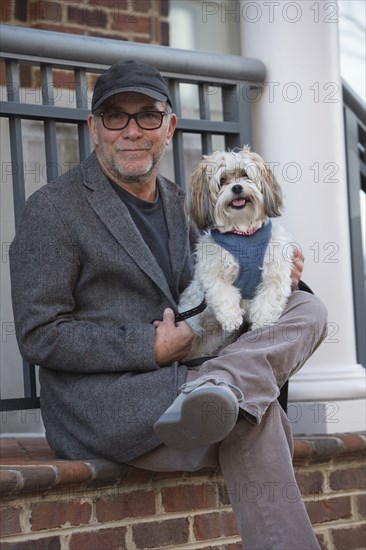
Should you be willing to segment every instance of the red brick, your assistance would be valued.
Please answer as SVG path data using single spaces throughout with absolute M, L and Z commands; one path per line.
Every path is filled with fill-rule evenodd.
M 36 493 L 40 493 L 45 490 L 51 488 L 55 485 L 57 477 L 57 473 L 55 469 L 50 465 L 40 464 L 32 463 L 32 466 L 27 465 L 23 466 L 18 466 L 16 471 L 20 472 L 24 479 L 24 489 L 28 492 Z
M 2 536 L 17 534 L 21 533 L 20 519 L 19 516 L 21 511 L 20 507 L 12 506 L 1 510 L 0 515 L 0 532 Z
M 155 495 L 153 491 L 135 491 L 133 492 L 125 493 L 100 499 L 96 504 L 96 509 L 97 521 L 102 523 L 126 518 L 127 517 L 133 517 L 153 515 L 156 513 L 155 499 Z
M 214 484 L 203 484 L 201 485 L 190 485 L 171 487 L 165 487 L 161 489 L 162 502 L 165 512 L 185 511 L 214 507 L 217 505 L 217 498 Z
M 102 529 L 99 531 L 93 531 L 74 534 L 72 535 L 69 546 L 69 550 L 100 550 L 104 549 L 113 550 L 120 550 L 126 548 L 125 535 L 126 537 L 126 528 L 122 527 L 117 527 L 112 529 Z
M 134 35 L 132 39 L 130 40 L 137 43 L 150 44 L 154 43 L 151 36 L 146 37 L 138 35 Z
M 73 23 L 74 23 L 88 27 L 95 27 L 102 28 L 106 27 L 107 23 L 107 17 L 106 13 L 102 8 L 102 4 L 101 3 L 91 6 L 78 4 L 82 7 L 79 7 L 75 5 L 68 6 L 68 20 Z
M 184 518 L 178 518 L 157 522 L 142 523 L 132 526 L 133 534 L 133 539 L 137 548 L 163 548 L 166 546 L 170 546 L 174 547 L 179 544 L 183 544 L 188 542 L 189 532 L 189 527 L 188 520 Z
M 88 465 L 84 463 L 75 461 L 55 461 L 54 464 L 57 467 L 60 478 L 60 482 L 63 484 L 74 482 L 79 483 L 84 483 L 89 481 L 92 475 L 91 471 Z M 68 89 L 72 89 L 71 74 L 66 72 L 63 74 L 68 76 Z M 55 87 L 59 86 L 57 79 L 58 75 L 56 73 L 55 77 L 56 77 L 54 81 Z M 64 86 L 67 82 L 65 79 L 63 82 Z
M 57 24 L 62 22 L 63 18 L 63 11 L 62 6 L 59 2 L 42 0 L 37 0 L 39 1 L 29 3 L 28 14 L 28 20 L 33 21 L 44 21 L 53 24 Z
M 334 548 L 341 550 L 345 549 L 350 550 L 361 550 L 365 548 L 366 534 L 366 524 L 361 525 L 343 529 L 332 529 L 331 533 L 334 545 Z
M 312 523 L 321 523 L 340 519 L 351 518 L 351 505 L 349 497 L 340 497 L 314 502 L 307 502 L 306 506 L 310 519 Z
M 366 483 L 365 480 L 365 467 L 359 467 L 357 468 L 349 468 L 335 471 L 330 474 L 330 488 L 337 491 L 341 490 L 354 489 L 358 489 L 365 488 Z
M 153 477 L 155 481 L 164 481 L 173 479 L 175 480 L 179 480 L 183 479 L 186 475 L 182 472 L 176 471 L 169 472 L 154 472 Z M 140 470 L 131 466 L 130 465 L 129 470 L 128 481 L 131 479 L 133 480 L 136 475 L 136 481 L 140 481 L 140 476 L 143 473 L 148 474 L 148 471 Z M 190 472 L 188 477 L 192 478 L 195 474 L 195 472 Z M 152 478 L 151 471 L 150 474 L 146 479 L 151 480 Z M 132 474 L 132 478 L 130 477 Z M 202 472 L 202 470 L 199 471 Z
M 214 538 L 218 538 L 223 535 L 228 536 L 238 535 L 238 530 L 235 518 L 233 512 L 216 512 L 214 513 L 203 514 L 195 516 L 193 528 L 195 536 L 197 541 L 205 540 Z
M 219 499 L 219 503 L 222 505 L 226 505 L 231 504 L 229 496 L 225 483 L 219 483 L 218 486 Z
M 72 525 L 80 525 L 89 523 L 91 512 L 91 505 L 88 503 L 81 503 L 77 501 L 66 501 L 50 502 L 49 501 L 32 505 L 32 513 L 31 517 L 32 531 L 39 531 L 45 529 L 59 528 L 68 523 Z
M 324 476 L 321 471 L 315 471 L 317 472 L 303 473 L 296 472 L 296 479 L 299 486 L 300 491 L 302 495 L 318 495 L 322 494 L 323 490 Z
M 26 437 L 22 437 L 16 440 L 21 449 L 23 449 L 26 454 L 28 461 L 33 462 L 37 462 L 52 459 L 56 459 L 56 455 L 50 448 L 45 438 L 43 437 L 38 437 L 32 438 Z
M 59 538 L 54 536 L 55 537 L 47 537 L 35 540 L 23 540 L 20 542 L 1 542 L 1 550 L 61 550 L 61 544 Z
M 103 8 L 109 8 L 117 11 L 128 10 L 128 4 L 127 0 L 102 0 Z M 89 4 L 92 8 L 96 3 L 97 5 L 101 4 L 101 0 L 88 0 L 87 4 Z
M 366 494 L 361 494 L 363 495 L 357 495 L 356 497 L 356 501 L 358 516 L 361 518 L 366 518 Z
M 13 1 L 11 0 L 3 0 L 0 4 L 0 21 L 2 22 L 6 22 L 10 21 L 13 17 Z
M 347 459 L 351 455 L 356 456 L 364 454 L 366 447 L 366 442 L 363 436 L 356 434 L 339 434 L 338 437 L 343 443 L 344 446 L 342 450 L 342 454 L 347 454 Z
M 138 20 L 138 15 L 135 10 L 128 7 L 128 5 L 120 2 L 115 2 L 113 8 L 109 13 L 109 19 L 110 23 L 122 24 L 123 23 L 132 23 Z
M 20 480 L 20 476 L 17 476 L 16 472 L 9 470 L 0 470 L 0 494 L 4 496 L 4 495 L 8 493 L 12 493 L 18 489 L 21 484 Z
M 294 462 L 295 464 L 300 463 L 304 461 L 304 459 L 310 458 L 314 450 L 313 447 L 310 442 L 309 442 L 305 440 L 295 440 L 294 443 Z
M 316 534 L 317 539 L 320 546 L 321 550 L 332 550 L 326 541 L 326 540 L 323 534 Z
M 343 448 L 341 441 L 337 437 L 327 436 L 317 436 L 310 439 L 314 448 L 314 452 L 312 458 L 312 463 L 325 463 L 329 462 L 329 459 L 332 459 L 338 455 L 339 455 Z
M 34 69 L 35 68 L 30 65 L 19 64 L 21 65 L 19 66 L 20 72 L 20 78 L 21 86 L 26 87 L 30 87 L 33 85 L 32 76 L 33 71 L 34 73 Z M 23 460 L 24 463 L 29 463 L 29 459 L 28 457 L 24 459 Z M 16 462 L 20 463 L 20 460 Z M 14 458 L 13 461 L 14 463 Z
M 238 543 L 226 544 L 222 544 L 218 546 L 216 545 L 212 545 L 201 547 L 200 546 L 200 550 L 243 550 L 243 546 L 242 542 L 236 542 Z
M 14 457 L 24 456 L 25 453 L 24 448 L 22 448 L 17 439 L 13 438 L 5 439 L 5 438 L 1 440 L 0 451 L 1 463 L 9 464 L 12 462 L 6 462 L 7 458 L 14 461 Z M 4 414 L 5 423 L 7 419 Z
M 151 0 L 132 0 L 131 4 L 132 8 L 131 12 L 132 11 L 135 13 L 148 13 L 151 8 Z
M 141 34 L 150 34 L 151 30 L 150 26 L 151 22 L 150 18 L 144 17 L 140 17 L 136 15 L 131 13 L 117 19 L 114 19 L 111 24 L 111 29 L 114 30 L 123 31 Z
M 53 70 L 53 83 L 55 88 L 61 88 L 71 90 L 75 89 L 75 82 L 74 73 L 71 71 Z M 80 464 L 82 463 L 75 462 L 75 468 L 79 468 L 81 466 L 88 470 L 87 466 Z M 57 93 L 54 94 L 57 95 Z

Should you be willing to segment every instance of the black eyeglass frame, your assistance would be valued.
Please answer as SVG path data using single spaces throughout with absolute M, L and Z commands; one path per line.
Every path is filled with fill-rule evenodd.
M 164 116 L 171 114 L 166 111 L 159 111 L 153 110 L 155 111 L 142 111 L 135 113 L 128 113 L 121 111 L 117 111 L 99 112 L 95 114 L 101 117 L 103 125 L 107 130 L 112 131 L 119 131 L 125 129 L 133 118 L 140 129 L 149 131 L 156 130 L 160 128 L 163 124 Z M 106 124 L 104 118 L 105 115 L 113 113 L 113 112 L 122 114 L 127 115 L 127 121 L 125 125 L 121 127 L 117 128 L 109 128 Z M 141 126 L 138 120 L 138 116 L 141 115 L 147 114 L 149 113 L 158 114 L 161 116 L 160 125 L 148 128 Z

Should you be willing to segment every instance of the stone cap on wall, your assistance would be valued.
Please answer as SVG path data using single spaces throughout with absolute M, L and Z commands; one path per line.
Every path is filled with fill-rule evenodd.
M 112 486 L 121 484 L 142 483 L 172 477 L 183 477 L 206 474 L 215 475 L 216 471 L 208 469 L 193 473 L 178 472 L 164 473 L 151 472 L 139 469 L 123 464 L 117 464 L 108 460 L 101 459 L 83 460 L 63 460 L 58 458 L 49 447 L 45 438 L 40 437 L 2 438 L 0 444 L 0 479 L 2 498 L 13 498 L 24 494 L 43 493 L 70 488 L 77 489 L 91 489 L 107 485 Z M 350 458 L 363 456 L 366 451 L 366 437 L 361 434 L 341 434 L 333 435 L 296 437 L 294 441 L 294 466 L 329 462 L 336 458 Z

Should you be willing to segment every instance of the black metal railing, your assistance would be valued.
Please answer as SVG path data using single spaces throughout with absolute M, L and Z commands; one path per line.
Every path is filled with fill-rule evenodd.
M 79 161 L 85 159 L 90 154 L 90 142 L 86 121 L 89 103 L 90 82 L 114 62 L 124 59 L 133 59 L 150 63 L 159 68 L 168 80 L 172 95 L 174 108 L 179 120 L 173 143 L 173 160 L 175 181 L 183 185 L 185 178 L 185 161 L 184 138 L 186 134 L 195 134 L 201 137 L 201 154 L 211 153 L 213 136 L 223 136 L 226 149 L 251 143 L 251 105 L 248 90 L 259 85 L 264 81 L 265 71 L 263 63 L 259 60 L 227 55 L 212 54 L 92 37 L 74 35 L 3 25 L 1 29 L 1 58 L 6 68 L 6 83 L 3 100 L 0 105 L 0 115 L 8 119 L 12 175 L 15 228 L 19 220 L 26 198 L 22 124 L 24 120 L 42 121 L 44 130 L 43 139 L 46 179 L 51 180 L 59 175 L 57 125 L 61 123 L 77 126 Z M 2 410 L 19 410 L 39 407 L 36 379 L 36 368 L 23 362 L 24 397 L 1 399 Z M 57 98 L 55 79 L 56 71 L 67 72 L 74 98 L 71 106 L 61 106 Z M 181 97 L 181 84 L 192 85 L 198 98 L 198 118 L 186 118 Z M 29 102 L 23 100 L 24 92 L 24 72 L 27 78 L 38 79 L 37 94 L 33 84 L 27 95 L 35 94 L 36 100 Z M 213 95 L 220 96 L 221 113 L 214 117 L 210 102 Z
M 362 237 L 361 204 L 365 209 L 366 193 L 366 106 L 344 81 L 343 86 L 343 97 L 345 132 L 347 168 L 348 194 L 350 229 L 354 308 L 356 339 L 357 361 L 366 368 L 366 256 L 365 243 Z

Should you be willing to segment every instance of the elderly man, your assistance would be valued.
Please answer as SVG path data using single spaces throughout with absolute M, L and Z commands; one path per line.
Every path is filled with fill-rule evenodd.
M 292 466 L 292 438 L 288 419 L 277 402 L 280 386 L 299 369 L 320 343 L 325 333 L 326 313 L 323 304 L 313 295 L 295 289 L 279 322 L 272 327 L 245 332 L 231 345 L 193 369 L 182 362 L 192 343 L 192 333 L 186 321 L 174 321 L 179 297 L 190 281 L 196 230 L 188 225 L 183 212 L 184 195 L 180 187 L 158 174 L 159 163 L 174 133 L 177 121 L 166 82 L 154 67 L 133 61 L 123 61 L 114 65 L 96 81 L 88 123 L 95 150 L 83 163 L 30 196 L 10 251 L 13 303 L 19 348 L 26 361 L 40 365 L 41 408 L 49 444 L 60 457 L 72 459 L 106 458 L 153 470 L 195 470 L 209 466 L 221 468 L 246 549 L 319 549 L 301 497 L 287 499 L 287 487 L 297 487 Z M 181 446 L 167 435 L 163 444 L 158 436 L 173 410 L 174 429 L 185 439 L 181 413 L 182 405 L 202 407 L 197 428 Z M 203 408 L 212 399 L 221 414 L 203 414 Z M 296 288 L 303 265 L 294 259 L 293 277 Z

